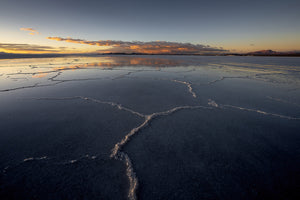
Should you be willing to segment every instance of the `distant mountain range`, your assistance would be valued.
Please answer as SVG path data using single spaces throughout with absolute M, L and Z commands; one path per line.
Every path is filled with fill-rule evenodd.
M 59 57 L 76 56 L 94 56 L 98 54 L 20 54 L 10 53 L 0 52 L 0 59 L 5 59 L 22 58 L 44 58 Z
M 284 52 L 278 52 L 271 50 L 260 50 L 262 51 L 258 51 L 246 53 L 246 55 L 262 56 L 294 56 L 292 55 L 296 56 L 300 56 L 300 51 L 296 51 Z
M 262 50 L 260 51 L 250 52 L 247 54 L 252 54 L 267 55 L 273 55 L 278 54 L 278 52 L 271 50 Z
M 0 59 L 24 58 L 44 58 L 57 57 L 78 56 L 89 56 L 110 55 L 182 55 L 203 56 L 283 56 L 300 57 L 300 51 L 281 52 L 277 52 L 272 50 L 260 50 L 262 51 L 257 51 L 245 53 L 230 53 L 216 54 L 212 53 L 198 54 L 153 54 L 133 53 L 105 53 L 101 54 L 97 53 L 93 54 L 18 54 L 10 53 L 0 52 Z

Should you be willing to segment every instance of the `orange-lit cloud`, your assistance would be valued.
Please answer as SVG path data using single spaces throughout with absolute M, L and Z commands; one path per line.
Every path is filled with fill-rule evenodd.
M 175 42 L 161 41 L 157 41 L 145 42 L 137 41 L 129 42 L 125 41 L 107 40 L 91 41 L 79 39 L 74 39 L 69 37 L 65 38 L 59 37 L 46 37 L 50 40 L 63 41 L 71 43 L 91 45 L 103 47 L 104 45 L 111 48 L 104 50 L 99 50 L 99 52 L 107 53 L 108 52 L 131 53 L 135 53 L 158 54 L 190 54 L 213 53 L 219 53 L 227 51 L 221 48 L 211 47 L 207 45 L 198 44 L 184 43 Z
M 29 33 L 29 35 L 35 35 L 40 34 L 38 31 L 32 28 L 20 28 L 21 31 L 28 31 Z

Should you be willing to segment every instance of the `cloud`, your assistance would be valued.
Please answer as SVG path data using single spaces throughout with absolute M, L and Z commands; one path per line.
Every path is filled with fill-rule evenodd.
M 176 42 L 160 41 L 143 42 L 139 41 L 134 41 L 130 42 L 126 41 L 108 40 L 91 41 L 79 39 L 74 39 L 69 37 L 65 38 L 59 37 L 47 37 L 47 39 L 51 40 L 68 42 L 70 43 L 83 44 L 103 47 L 103 46 L 111 48 L 104 50 L 99 50 L 99 52 L 109 52 L 132 53 L 136 53 L 159 54 L 190 54 L 213 53 L 220 53 L 228 51 L 221 48 L 211 47 L 208 45 L 185 43 Z
M 0 49 L 2 49 L 6 51 L 15 52 L 31 52 L 29 53 L 36 52 L 41 52 L 45 53 L 47 52 L 51 52 L 55 53 L 59 51 L 58 50 L 50 46 L 33 45 L 29 44 L 22 44 L 4 43 L 0 43 Z
M 38 31 L 32 28 L 20 28 L 21 31 L 28 31 L 29 33 L 27 34 L 31 35 L 35 35 L 40 34 Z

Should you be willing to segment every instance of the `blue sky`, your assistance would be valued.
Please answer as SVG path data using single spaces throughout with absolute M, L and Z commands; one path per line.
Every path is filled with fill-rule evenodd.
M 150 1 L 134 0 L 99 0 L 95 1 L 69 0 L 52 1 L 48 0 L 1 0 L 0 13 L 0 43 L 17 43 L 37 45 L 47 45 L 57 47 L 61 47 L 89 50 L 94 51 L 96 47 L 59 41 L 50 41 L 45 37 L 56 37 L 82 39 L 90 41 L 105 40 L 138 41 L 148 42 L 153 41 L 166 41 L 208 45 L 215 47 L 222 47 L 231 51 L 241 52 L 254 50 L 269 49 L 286 51 L 300 49 L 299 37 L 300 33 L 300 1 L 294 0 L 279 1 L 275 0 L 246 1 L 240 0 L 221 1 L 217 0 L 205 1 L 200 0 L 170 1 L 154 0 Z M 30 35 L 19 28 L 32 28 L 38 31 L 41 35 Z

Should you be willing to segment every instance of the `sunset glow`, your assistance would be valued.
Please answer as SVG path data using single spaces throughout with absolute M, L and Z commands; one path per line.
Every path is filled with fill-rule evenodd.
M 68 5 L 62 9 L 61 5 L 57 5 L 47 0 L 30 0 L 26 3 L 5 0 L 1 2 L 0 13 L 0 52 L 26 54 L 45 54 L 100 53 L 134 53 L 157 54 L 194 54 L 243 53 L 269 49 L 286 52 L 300 50 L 300 34 L 299 17 L 300 2 L 295 0 L 283 1 L 259 1 L 245 2 L 233 0 L 226 2 L 215 0 L 211 2 L 192 1 L 186 2 L 177 1 L 172 4 L 155 1 L 150 4 L 146 2 L 137 3 L 133 0 L 127 3 L 117 0 L 113 2 L 105 1 L 96 1 L 72 3 L 68 0 L 64 0 L 60 3 Z M 108 8 L 99 12 L 98 8 Z M 150 11 L 155 9 L 155 13 Z
M 299 157 L 300 131 L 300 0 L 95 0 L 0 0 L 0 200 L 208 200 L 300 200 L 300 161 Z

